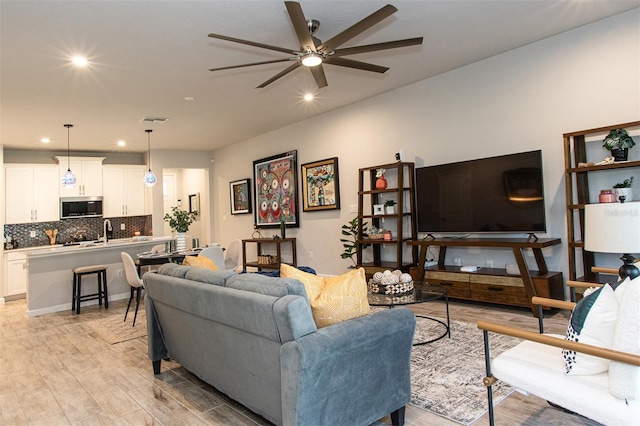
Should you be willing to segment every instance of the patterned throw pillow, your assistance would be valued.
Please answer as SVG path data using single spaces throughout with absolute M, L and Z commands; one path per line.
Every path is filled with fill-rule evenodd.
M 369 314 L 370 310 L 367 298 L 367 287 L 364 269 L 359 268 L 339 276 L 323 277 L 307 273 L 289 265 L 281 264 L 280 276 L 284 278 L 296 278 L 304 284 L 316 326 L 320 328 Z
M 214 262 L 210 259 L 205 256 L 185 256 L 182 264 L 188 266 L 203 268 L 211 270 L 218 270 L 218 268 Z
M 611 286 L 605 285 L 582 299 L 574 307 L 566 334 L 566 339 L 573 341 L 596 346 L 611 348 L 613 343 L 613 337 L 618 314 L 618 302 Z M 569 350 L 563 349 L 563 357 L 565 361 L 567 375 L 592 375 L 607 371 L 609 367 L 609 360 Z

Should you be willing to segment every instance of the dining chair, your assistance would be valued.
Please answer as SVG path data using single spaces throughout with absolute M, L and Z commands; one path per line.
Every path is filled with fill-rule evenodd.
M 136 304 L 134 318 L 132 326 L 135 326 L 141 295 L 143 288 L 143 282 L 138 274 L 136 265 L 132 257 L 127 252 L 121 252 L 121 256 L 124 267 L 125 275 L 127 281 L 130 286 L 130 297 L 124 317 L 124 321 L 126 321 L 127 317 L 134 294 L 136 294 Z
M 224 268 L 227 270 L 233 270 L 236 272 L 242 272 L 242 243 L 240 239 L 234 239 L 233 241 L 232 239 L 224 252 Z
M 217 246 L 210 246 L 203 249 L 199 254 L 208 258 L 213 261 L 220 271 L 225 269 L 225 260 L 223 251 L 222 247 L 215 245 Z

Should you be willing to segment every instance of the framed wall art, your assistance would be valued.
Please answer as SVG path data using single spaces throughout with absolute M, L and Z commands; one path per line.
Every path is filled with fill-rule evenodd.
M 301 165 L 303 193 L 303 212 L 313 211 L 336 209 L 340 208 L 339 180 L 338 169 L 338 158 L 335 157 Z
M 297 151 L 293 150 L 282 154 L 254 161 L 255 221 L 256 227 L 278 227 L 283 220 L 287 227 L 299 227 L 297 185 Z
M 251 181 L 249 177 L 245 179 L 237 180 L 230 183 L 231 211 L 231 215 L 251 213 Z
M 197 194 L 193 194 L 189 195 L 189 212 L 199 214 L 200 210 L 200 193 L 195 193 Z

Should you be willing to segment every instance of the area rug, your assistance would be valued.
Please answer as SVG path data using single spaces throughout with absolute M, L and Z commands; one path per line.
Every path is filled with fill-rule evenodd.
M 147 335 L 146 322 L 146 318 L 144 309 L 139 309 L 136 321 L 136 325 L 132 327 L 134 312 L 129 312 L 126 323 L 124 320 L 124 315 L 121 313 L 109 315 L 108 317 L 91 321 L 87 324 L 98 334 L 98 336 L 110 344 L 115 344 L 142 337 Z
M 412 405 L 429 411 L 464 425 L 469 425 L 488 411 L 487 392 L 482 380 L 485 376 L 484 345 L 482 331 L 473 324 L 451 320 L 451 338 L 445 337 L 435 342 L 419 346 L 414 346 L 411 359 Z M 418 318 L 414 342 L 429 340 L 442 334 L 443 326 L 429 320 Z M 517 344 L 520 340 L 509 336 L 490 334 L 490 352 L 492 358 Z M 514 391 L 510 386 L 499 381 L 493 385 L 493 396 L 495 405 Z

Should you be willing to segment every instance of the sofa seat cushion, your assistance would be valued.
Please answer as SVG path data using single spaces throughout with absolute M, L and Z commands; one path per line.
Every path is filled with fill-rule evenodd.
M 616 398 L 609 392 L 609 382 L 607 372 L 585 376 L 571 376 L 566 374 L 565 365 L 562 357 L 558 356 L 559 348 L 524 340 L 522 343 L 496 357 L 491 364 L 493 376 L 509 384 L 517 389 L 524 389 L 528 392 L 604 424 L 619 425 L 636 425 L 640 416 L 640 401 L 637 399 L 626 404 L 624 400 Z M 554 336 L 562 339 L 564 336 Z
M 235 275 L 228 280 L 226 284 L 227 287 L 277 297 L 281 297 L 287 295 L 299 295 L 307 299 L 307 294 L 304 285 L 299 281 L 295 279 L 270 277 L 259 274 L 249 273 Z
M 364 269 L 359 268 L 339 276 L 322 277 L 304 272 L 287 264 L 281 264 L 280 270 L 281 276 L 298 279 L 304 284 L 315 322 L 318 328 L 324 327 L 369 314 L 370 310 L 367 298 L 367 287 Z

